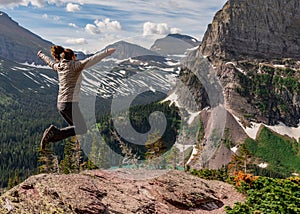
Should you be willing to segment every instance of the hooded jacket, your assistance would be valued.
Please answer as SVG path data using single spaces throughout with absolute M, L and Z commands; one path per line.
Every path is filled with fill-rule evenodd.
M 106 51 L 99 52 L 83 60 L 67 60 L 63 59 L 57 63 L 52 59 L 41 52 L 38 53 L 38 56 L 49 66 L 58 73 L 59 87 L 58 99 L 56 100 L 59 102 L 79 102 L 80 94 L 80 88 L 82 80 L 82 71 L 96 64 L 109 55 L 108 50 L 104 50 Z

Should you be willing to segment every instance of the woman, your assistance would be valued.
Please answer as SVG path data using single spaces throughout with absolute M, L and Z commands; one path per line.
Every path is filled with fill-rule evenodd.
M 105 51 L 94 54 L 94 55 L 83 60 L 76 60 L 75 53 L 70 49 L 65 49 L 60 46 L 51 46 L 51 54 L 55 61 L 39 51 L 37 55 L 55 71 L 58 73 L 59 86 L 59 90 L 57 102 L 57 107 L 59 112 L 63 117 L 69 125 L 69 126 L 65 128 L 59 129 L 52 125 L 44 132 L 41 142 L 41 149 L 44 149 L 46 144 L 50 142 L 56 142 L 78 134 L 85 134 L 87 130 L 86 124 L 83 117 L 78 105 L 80 94 L 80 87 L 82 79 L 82 70 L 90 67 L 94 65 L 100 61 L 104 58 L 112 54 L 115 50 L 114 48 L 106 49 Z

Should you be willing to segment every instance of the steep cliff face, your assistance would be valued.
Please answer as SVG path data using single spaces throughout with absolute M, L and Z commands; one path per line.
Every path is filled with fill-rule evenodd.
M 217 71 L 222 86 L 226 104 L 228 109 L 245 121 L 262 122 L 269 125 L 274 125 L 281 122 L 289 126 L 298 126 L 300 115 L 300 77 L 299 72 L 300 46 L 300 2 L 297 0 L 229 0 L 220 11 L 216 14 L 203 39 L 203 42 L 199 49 L 200 53 L 211 59 Z
M 220 81 L 222 82 L 227 108 L 233 113 L 245 122 L 244 125 L 248 125 L 250 121 L 262 123 L 269 125 L 275 125 L 281 122 L 290 127 L 295 127 L 299 124 L 300 114 L 300 66 L 298 62 L 290 59 L 291 60 L 280 60 L 264 62 L 254 61 L 241 61 L 225 63 L 219 69 Z
M 230 148 L 225 148 L 223 144 L 225 137 L 224 132 L 218 143 L 214 141 L 215 133 L 211 130 L 217 130 L 223 122 L 223 130 L 227 129 L 232 142 L 230 146 L 232 148 L 243 142 L 246 137 L 251 135 L 245 129 L 252 129 L 254 123 L 260 123 L 271 126 L 282 123 L 288 127 L 298 127 L 300 118 L 300 2 L 296 0 L 229 0 L 215 16 L 204 37 L 202 43 L 197 50 L 192 51 L 188 56 L 181 71 L 181 81 L 191 90 L 199 93 L 193 93 L 193 99 L 198 101 L 198 106 L 202 112 L 202 119 L 206 125 L 205 130 L 207 130 L 201 142 L 203 146 L 198 153 L 200 157 L 200 166 L 207 166 L 211 168 L 217 168 L 230 161 Z M 203 154 L 209 143 L 209 160 L 204 161 Z M 224 112 L 219 115 L 214 110 L 219 106 L 224 107 Z M 191 97 L 183 98 L 179 103 L 188 103 Z M 178 86 L 178 95 L 183 86 Z M 294 135 L 298 140 L 300 134 Z M 198 109 L 191 106 L 185 108 Z M 214 121 L 216 125 L 212 125 L 210 121 Z M 205 107 L 210 107 L 207 111 Z M 193 80 L 196 76 L 197 81 Z
M 209 25 L 204 37 L 200 50 L 202 54 L 215 58 L 228 59 L 263 58 L 267 59 L 274 58 L 283 58 L 288 57 L 300 59 L 300 2 L 297 0 L 229 0 L 224 6 L 216 15 L 213 20 L 212 24 Z

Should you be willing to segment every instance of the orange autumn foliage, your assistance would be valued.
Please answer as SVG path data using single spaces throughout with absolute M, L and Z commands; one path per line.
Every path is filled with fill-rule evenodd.
M 240 171 L 237 173 L 235 173 L 235 177 L 234 180 L 236 184 L 236 186 L 240 186 L 242 181 L 250 186 L 252 185 L 253 181 L 255 181 L 258 177 L 259 176 L 254 176 L 250 174 L 244 173 Z

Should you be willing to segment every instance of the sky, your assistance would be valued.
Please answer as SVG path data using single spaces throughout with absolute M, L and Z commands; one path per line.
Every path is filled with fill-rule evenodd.
M 47 40 L 55 44 L 81 51 L 88 53 L 92 53 L 102 49 L 106 46 L 115 42 L 122 40 L 149 48 L 156 39 L 164 37 L 170 33 L 178 33 L 191 36 L 199 40 L 201 40 L 207 28 L 207 25 L 212 22 L 215 13 L 222 8 L 227 0 L 0 0 L 0 11 L 5 12 L 20 25 Z

